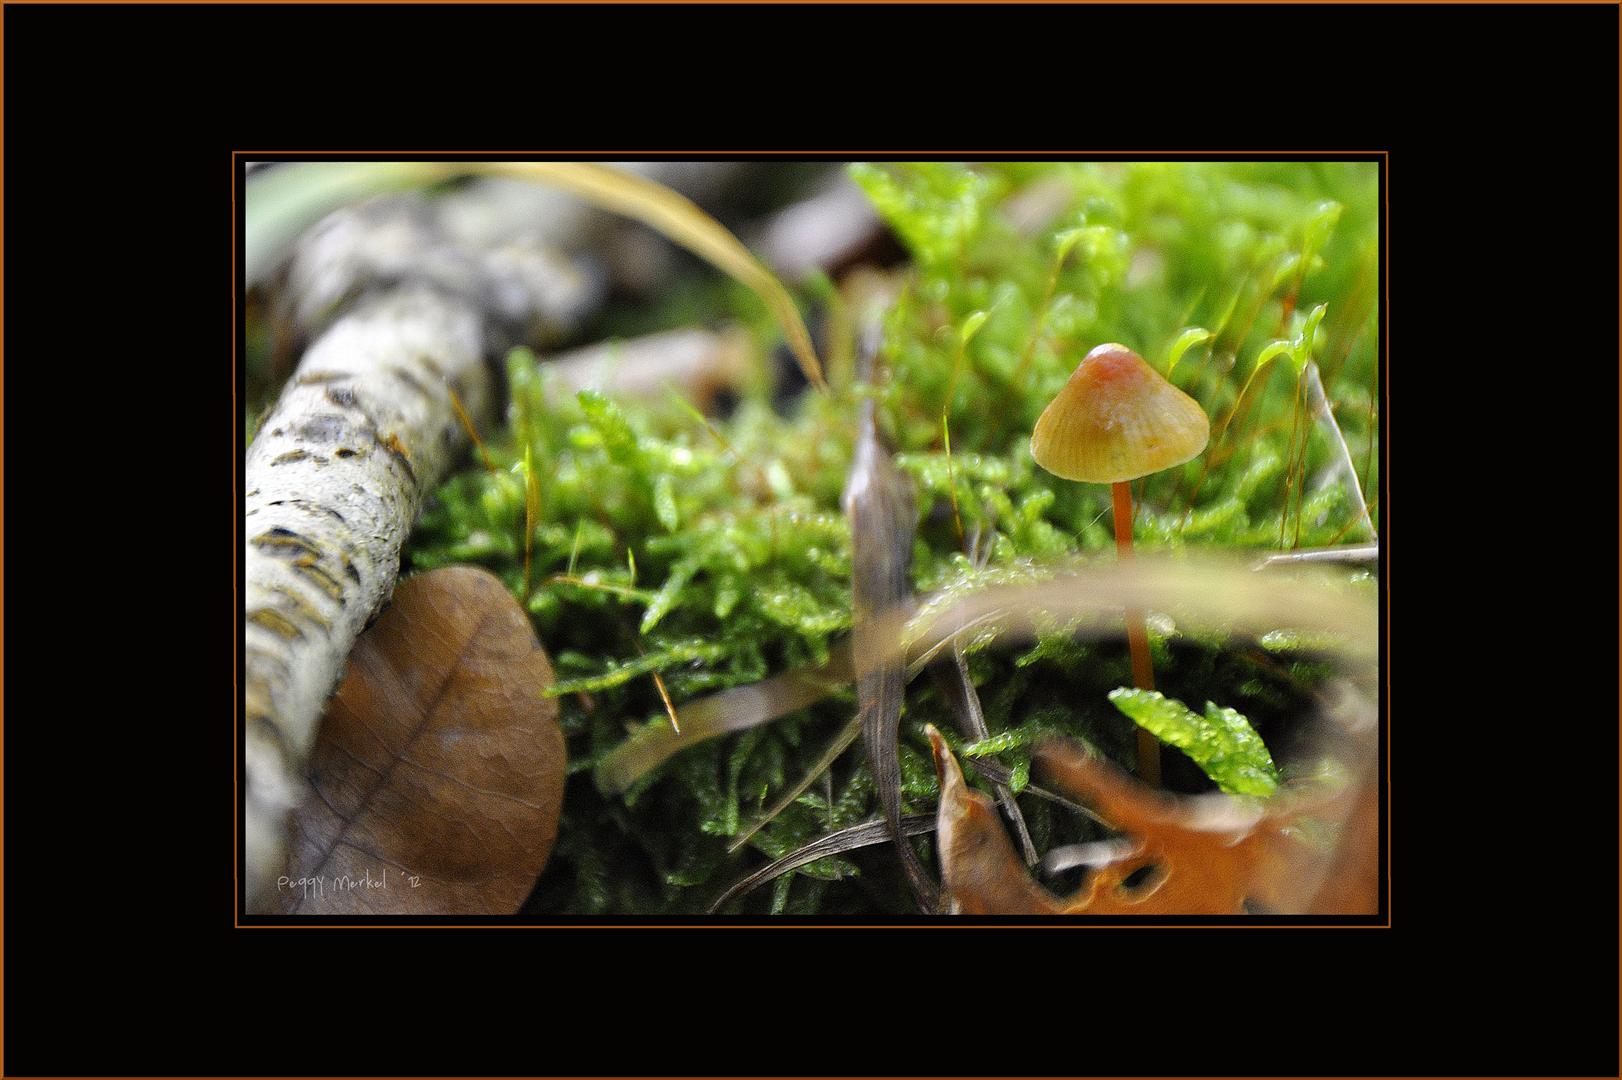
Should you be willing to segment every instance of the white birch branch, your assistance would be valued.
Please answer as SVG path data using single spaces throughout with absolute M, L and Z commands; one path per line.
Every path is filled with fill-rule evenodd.
M 306 763 L 320 719 L 358 634 L 392 594 L 403 544 L 430 492 L 466 446 L 467 434 L 452 405 L 452 392 L 477 425 L 490 421 L 497 396 L 489 360 L 536 322 L 565 321 L 591 298 L 589 283 L 570 281 L 565 268 L 547 265 L 545 252 L 481 251 L 450 242 L 424 199 L 400 195 L 334 214 L 304 238 L 289 273 L 291 309 L 303 328 L 319 333 L 249 447 L 245 467 L 245 862 L 248 911 L 264 911 L 283 871 L 287 814 L 302 796 Z
M 403 287 L 364 303 L 338 321 L 314 344 L 247 453 L 245 526 L 246 856 L 250 909 L 270 895 L 283 862 L 285 817 L 302 796 L 304 767 L 322 714 L 357 635 L 392 593 L 401 547 L 427 493 L 465 441 L 445 388 L 453 389 L 473 415 L 486 415 L 493 395 L 485 364 L 483 317 L 470 303 L 427 287 Z

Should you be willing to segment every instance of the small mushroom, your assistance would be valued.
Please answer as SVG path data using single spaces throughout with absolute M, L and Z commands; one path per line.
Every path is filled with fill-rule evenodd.
M 1112 485 L 1114 527 L 1119 559 L 1130 560 L 1133 516 L 1130 481 L 1186 462 L 1204 451 L 1209 437 L 1209 421 L 1200 405 L 1165 379 L 1137 354 L 1122 344 L 1106 343 L 1090 351 L 1037 421 L 1030 444 L 1036 464 L 1064 479 Z M 1143 612 L 1129 609 L 1126 618 L 1135 684 L 1142 689 L 1155 688 Z M 1138 774 L 1147 783 L 1158 784 L 1160 775 L 1159 745 L 1152 733 L 1138 730 Z

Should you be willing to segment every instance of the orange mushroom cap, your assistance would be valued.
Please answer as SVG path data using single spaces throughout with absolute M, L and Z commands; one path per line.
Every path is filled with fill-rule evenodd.
M 1123 345 L 1108 342 L 1091 350 L 1038 420 L 1030 442 L 1035 463 L 1060 477 L 1087 482 L 1112 483 L 1131 480 L 1186 462 L 1204 451 L 1209 438 L 1209 421 L 1199 404 L 1165 379 L 1132 350 Z

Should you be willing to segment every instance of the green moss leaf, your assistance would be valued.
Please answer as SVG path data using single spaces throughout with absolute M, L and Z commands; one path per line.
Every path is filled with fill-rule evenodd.
M 1181 702 L 1154 691 L 1120 687 L 1107 695 L 1119 710 L 1161 740 L 1185 752 L 1225 793 L 1266 797 L 1276 790 L 1281 779 L 1267 748 L 1246 718 L 1235 710 L 1207 703 L 1204 716 L 1194 713 Z
M 1253 370 L 1259 372 L 1271 361 L 1282 355 L 1291 355 L 1296 348 L 1296 342 L 1290 339 L 1277 339 L 1268 343 L 1259 354 Z
M 985 324 L 990 315 L 988 311 L 981 310 L 973 312 L 964 320 L 959 332 L 960 342 L 966 346 Z
M 674 482 L 668 473 L 658 476 L 654 489 L 654 509 L 660 523 L 668 532 L 675 533 L 680 523 L 675 494 Z
M 1184 330 L 1173 343 L 1169 353 L 1167 376 L 1169 377 L 1182 356 L 1189 348 L 1210 340 L 1213 336 L 1211 331 L 1197 327 Z
M 1313 354 L 1316 332 L 1327 311 L 1327 304 L 1317 304 L 1307 316 L 1300 332 L 1295 339 L 1289 351 L 1298 376 L 1304 371 Z
M 613 460 L 621 464 L 632 464 L 638 460 L 638 440 L 634 432 L 619 405 L 595 389 L 586 388 L 579 392 L 578 401 L 587 421 L 601 438 L 603 446 Z
M 878 165 L 859 163 L 850 166 L 850 175 L 862 187 L 883 217 L 895 228 L 909 248 L 927 265 L 953 258 L 974 234 L 981 220 L 981 204 L 988 190 L 985 179 L 960 164 L 931 162 Z
M 1020 746 L 1027 745 L 1029 741 L 1029 733 L 1021 730 L 1013 730 L 1000 733 L 981 740 L 963 745 L 959 751 L 962 756 L 971 758 L 999 754 Z
M 677 665 L 690 662 L 713 663 L 726 655 L 727 650 L 722 646 L 697 640 L 673 645 L 622 664 L 617 664 L 607 673 L 596 676 L 557 682 L 546 694 L 551 698 L 582 691 L 595 692 L 621 685 L 638 676 L 655 671 L 663 671 Z

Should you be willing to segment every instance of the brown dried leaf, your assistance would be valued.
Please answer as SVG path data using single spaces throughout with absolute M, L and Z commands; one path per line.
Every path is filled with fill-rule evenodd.
M 933 724 L 925 727 L 931 743 L 941 791 L 937 820 L 937 849 L 942 875 L 942 907 L 947 914 L 1062 914 L 1062 905 L 1031 878 L 1012 846 L 989 799 L 969 788 L 957 761 Z
M 351 655 L 347 674 L 327 712 L 311 757 L 311 794 L 294 814 L 287 875 L 277 886 L 286 912 L 302 914 L 513 914 L 519 910 L 549 857 L 557 832 L 567 761 L 555 700 L 543 696 L 555 676 L 526 614 L 494 575 L 473 567 L 451 567 L 408 578 L 398 586 L 389 609 L 360 637 Z
M 1037 749 L 1037 762 L 1056 785 L 1089 805 L 1133 843 L 1130 854 L 1095 870 L 1081 890 L 1067 898 L 1054 897 L 1028 876 L 988 799 L 968 788 L 946 742 L 931 727 L 929 731 L 942 790 L 937 832 L 946 893 L 952 912 L 970 914 L 1241 914 L 1251 905 L 1275 913 L 1344 914 L 1377 912 L 1377 805 L 1372 779 L 1333 795 L 1281 795 L 1263 805 L 1218 795 L 1183 800 L 1154 791 L 1103 759 L 1065 740 L 1048 740 Z M 1346 823 L 1338 848 L 1329 853 L 1304 840 L 1296 827 L 1304 820 L 1341 821 Z

